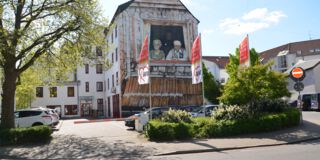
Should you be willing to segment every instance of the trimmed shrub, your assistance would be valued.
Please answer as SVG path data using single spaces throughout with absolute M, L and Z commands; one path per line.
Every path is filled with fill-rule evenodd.
M 257 106 L 257 110 L 260 112 L 275 113 L 280 113 L 284 111 L 286 111 L 284 110 L 290 106 L 284 101 L 282 100 L 271 100 L 265 99 L 267 100 L 261 100 L 259 101 L 254 103 L 254 106 Z
M 147 124 L 146 131 L 146 136 L 151 140 L 163 141 L 170 140 L 179 139 L 179 140 L 183 139 L 192 138 L 192 128 L 191 124 L 185 123 L 175 123 L 163 122 L 159 120 L 152 120 Z
M 0 130 L 0 145 L 12 145 L 19 144 L 34 143 L 38 143 L 45 142 L 51 138 L 52 131 L 50 127 L 46 126 L 34 126 L 36 127 L 22 128 L 4 129 Z
M 169 109 L 169 111 L 163 114 L 161 118 L 160 117 L 161 121 L 165 122 L 174 123 L 181 123 L 179 122 L 191 123 L 191 116 L 188 112 L 180 110 L 175 110 Z
M 175 129 L 178 124 L 174 123 L 162 122 L 158 120 L 153 120 L 149 122 L 146 127 L 146 132 L 145 132 L 147 137 L 151 140 L 156 140 L 160 141 L 169 140 L 175 139 Z
M 262 132 L 267 132 L 281 129 L 298 125 L 300 121 L 300 113 L 298 109 L 294 108 L 290 108 L 281 113 L 263 113 L 253 118 L 248 119 L 236 120 L 216 120 L 212 118 L 196 118 L 192 119 L 192 123 L 173 123 L 163 122 L 159 120 L 153 120 L 148 123 L 146 130 L 146 134 L 149 139 L 159 141 L 165 140 L 184 139 L 193 137 L 194 138 L 224 137 L 237 135 L 242 134 L 248 134 Z
M 217 120 L 240 120 L 249 119 L 251 116 L 250 110 L 248 106 L 244 106 L 232 105 L 230 106 L 225 106 L 219 107 L 213 112 L 212 113 L 212 117 Z

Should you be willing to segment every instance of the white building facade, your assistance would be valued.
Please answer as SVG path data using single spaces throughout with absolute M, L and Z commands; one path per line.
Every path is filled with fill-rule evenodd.
M 226 70 L 226 66 L 229 62 L 229 57 L 217 56 L 203 56 L 203 62 L 210 73 L 213 75 L 217 82 L 218 82 L 223 85 L 224 84 L 226 83 L 229 78 L 229 75 Z
M 61 82 L 58 81 L 55 86 L 38 86 L 36 89 L 36 99 L 32 102 L 31 107 L 34 108 L 38 107 L 53 108 L 57 109 L 60 113 L 62 117 L 105 117 L 109 115 L 108 110 L 106 107 L 106 102 L 105 75 L 104 66 L 101 64 L 94 63 L 86 63 L 82 66 L 78 66 L 75 72 L 69 76 L 68 80 Z M 97 47 L 93 47 L 92 51 L 97 53 L 97 58 L 102 57 L 102 51 Z
M 320 39 L 315 40 L 311 40 L 307 41 L 295 42 L 287 44 L 265 51 L 260 53 L 260 56 L 263 63 L 266 63 L 270 61 L 273 61 L 272 69 L 277 71 L 284 72 L 289 74 L 291 70 L 295 67 L 301 67 L 306 70 L 306 78 L 302 82 L 305 86 L 305 87 L 301 94 L 315 94 L 320 92 L 320 76 L 319 78 L 320 72 L 319 66 L 320 58 Z M 298 92 L 294 90 L 294 86 L 295 82 L 288 77 L 288 88 L 291 93 L 290 102 L 294 101 L 298 99 Z

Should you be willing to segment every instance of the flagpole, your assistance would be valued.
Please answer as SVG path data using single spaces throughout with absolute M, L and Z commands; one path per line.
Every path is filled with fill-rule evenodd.
M 252 66 L 251 65 L 251 51 L 250 50 L 249 37 L 247 33 L 248 45 L 248 53 L 249 51 L 248 58 L 249 56 L 248 60 L 248 64 L 249 62 L 248 67 Z
M 148 34 L 149 39 L 148 37 L 148 57 L 149 73 L 149 99 L 150 115 L 150 120 L 152 120 L 152 97 L 151 82 L 152 81 L 151 78 L 152 80 L 151 75 L 151 69 L 150 62 L 150 58 L 149 49 L 151 36 L 150 38 L 150 31 Z
M 200 56 L 201 70 L 202 84 L 202 92 L 203 106 L 205 105 L 205 97 L 204 86 L 203 71 L 202 56 L 202 44 L 201 33 L 199 34 L 200 38 Z

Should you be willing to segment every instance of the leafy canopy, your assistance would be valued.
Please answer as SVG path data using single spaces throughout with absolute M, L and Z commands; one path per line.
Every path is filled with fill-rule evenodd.
M 103 32 L 107 24 L 100 11 L 97 0 L 0 0 L 0 68 L 3 74 L 3 82 L 2 87 L 3 91 L 2 98 L 2 113 L 1 127 L 6 128 L 14 128 L 14 100 L 17 84 L 22 84 L 22 79 L 28 79 L 23 73 L 37 72 L 48 73 L 60 78 L 66 73 L 70 73 L 81 63 L 94 58 L 95 63 L 107 64 L 104 57 L 97 59 L 95 54 L 90 51 L 90 46 L 106 46 Z M 29 90 L 30 86 L 18 88 L 20 100 Z
M 224 88 L 223 94 L 219 99 L 225 104 L 232 104 L 242 105 L 251 104 L 258 101 L 267 99 L 271 100 L 275 100 L 286 96 L 290 96 L 290 93 L 287 88 L 286 74 L 281 73 L 276 71 L 270 70 L 272 63 L 260 64 L 259 60 L 259 56 L 257 52 L 252 48 L 250 52 L 251 58 L 251 66 L 249 67 L 239 66 L 239 50 L 237 49 L 235 55 L 230 55 L 230 62 L 227 66 L 227 71 L 230 77 Z

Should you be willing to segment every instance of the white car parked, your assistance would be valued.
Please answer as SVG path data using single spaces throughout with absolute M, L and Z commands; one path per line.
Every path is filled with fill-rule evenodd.
M 32 110 L 40 110 L 47 111 L 52 117 L 53 125 L 57 125 L 59 122 L 59 118 L 60 120 L 59 115 L 56 111 L 55 109 L 52 109 L 40 107 L 39 108 L 35 108 Z
M 15 114 L 15 121 L 16 127 L 28 127 L 42 125 L 46 125 L 50 126 L 53 125 L 53 120 L 54 118 L 48 111 L 44 110 L 36 110 L 32 109 L 34 110 L 23 110 L 17 111 L 13 114 Z
M 195 111 L 194 112 L 190 112 L 191 116 L 194 117 L 206 117 L 211 116 L 212 113 L 214 109 L 218 107 L 220 105 L 205 105 L 200 107 Z

